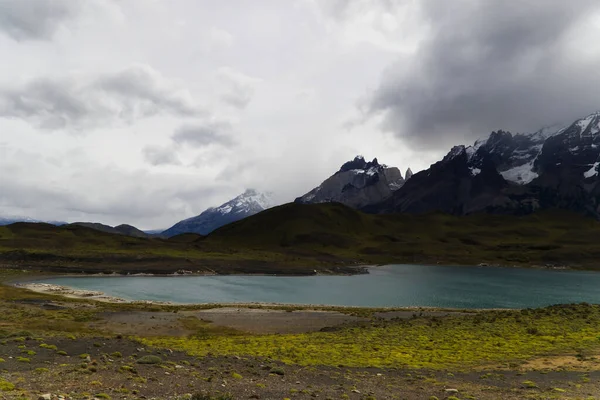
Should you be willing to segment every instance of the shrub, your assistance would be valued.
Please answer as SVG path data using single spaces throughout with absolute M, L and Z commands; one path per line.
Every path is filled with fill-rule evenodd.
M 66 351 L 62 350 L 58 351 L 57 350 L 56 354 L 64 356 L 66 356 L 69 354 Z
M 41 348 L 43 348 L 56 351 L 58 349 L 56 345 L 49 345 L 45 343 L 43 343 L 38 346 Z
M 29 363 L 32 361 L 28 358 L 22 357 L 17 357 L 16 359 L 18 362 Z
M 230 375 L 235 379 L 239 379 L 237 380 L 243 379 L 242 375 L 241 375 L 237 373 L 234 372 Z
M 160 364 L 162 363 L 162 359 L 160 357 L 153 355 L 146 355 L 137 360 L 136 363 L 141 364 Z
M 111 357 L 120 358 L 122 358 L 122 353 L 117 351 L 118 352 L 114 352 L 110 354 Z
M 0 378 L 0 391 L 11 391 L 15 389 L 15 385 L 11 383 Z

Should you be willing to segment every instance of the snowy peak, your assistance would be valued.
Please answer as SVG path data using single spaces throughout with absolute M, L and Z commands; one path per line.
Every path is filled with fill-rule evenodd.
M 221 214 L 236 213 L 245 213 L 264 210 L 273 206 L 274 202 L 271 193 L 263 193 L 259 192 L 254 189 L 247 189 L 244 193 L 225 203 L 216 208 L 212 208 L 208 210 L 213 210 Z
M 169 237 L 184 233 L 195 233 L 205 235 L 222 226 L 242 219 L 258 213 L 275 205 L 272 194 L 259 192 L 254 189 L 247 189 L 245 192 L 231 200 L 216 207 L 212 207 L 206 210 L 199 215 L 179 222 L 162 233 L 163 236 Z

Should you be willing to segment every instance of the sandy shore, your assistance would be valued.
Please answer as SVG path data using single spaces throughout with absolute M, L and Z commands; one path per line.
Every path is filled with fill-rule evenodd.
M 35 292 L 63 296 L 68 298 L 85 299 L 113 303 L 124 303 L 147 304 L 158 304 L 171 305 L 176 304 L 169 302 L 147 301 L 139 300 L 133 301 L 113 296 L 106 295 L 105 292 L 76 289 L 70 287 L 46 283 L 33 283 L 17 283 L 13 286 L 25 289 Z

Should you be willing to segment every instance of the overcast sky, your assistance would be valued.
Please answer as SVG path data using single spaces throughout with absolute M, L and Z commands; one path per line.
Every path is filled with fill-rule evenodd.
M 526 133 L 554 123 L 566 122 L 600 108 L 600 3 L 595 0 L 452 0 L 0 0 L 0 216 L 26 216 L 43 219 L 132 224 L 144 229 L 165 227 L 228 200 L 248 188 L 272 191 L 279 202 L 287 202 L 308 191 L 357 154 L 405 169 L 422 170 L 443 156 L 452 144 L 467 144 L 497 128 Z

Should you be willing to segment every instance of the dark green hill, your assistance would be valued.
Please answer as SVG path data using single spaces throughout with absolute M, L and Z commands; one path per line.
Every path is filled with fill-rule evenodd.
M 19 223 L 0 228 L 0 265 L 16 267 L 43 267 L 58 271 L 148 272 L 167 273 L 179 270 L 224 273 L 312 273 L 314 269 L 326 272 L 352 272 L 352 265 L 383 263 L 418 263 L 471 265 L 488 264 L 530 266 L 567 266 L 575 268 L 600 269 L 600 222 L 564 211 L 551 210 L 524 216 L 508 216 L 481 214 L 458 217 L 438 213 L 422 215 L 395 214 L 391 215 L 369 215 L 338 204 L 332 203 L 311 205 L 288 204 L 270 209 L 245 219 L 220 228 L 207 236 L 181 235 L 169 239 L 132 237 L 107 233 L 76 225 L 58 227 L 46 224 Z
M 365 214 L 336 203 L 312 205 L 288 204 L 267 210 L 247 219 L 222 227 L 207 237 L 206 244 L 219 247 L 262 249 L 285 254 L 332 256 L 336 258 L 368 263 L 408 262 L 476 265 L 481 263 L 509 265 L 549 265 L 594 268 L 600 268 L 600 248 L 596 244 L 600 236 L 600 223 L 593 219 L 565 211 L 550 210 L 525 216 L 511 216 L 480 214 L 459 217 L 438 213 L 419 215 L 402 214 L 376 215 Z

